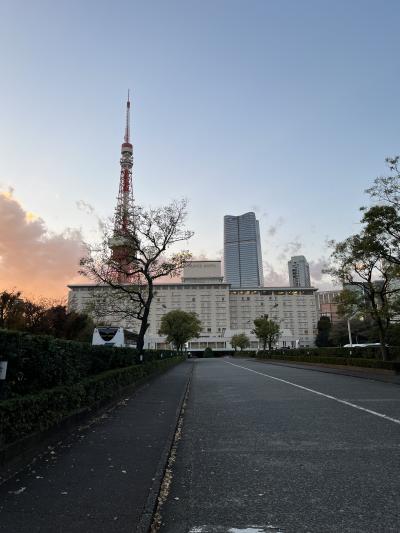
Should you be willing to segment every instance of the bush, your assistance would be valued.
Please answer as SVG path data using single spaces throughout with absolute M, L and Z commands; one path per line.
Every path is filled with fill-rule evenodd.
M 85 408 L 96 406 L 101 402 L 115 398 L 123 388 L 157 372 L 163 371 L 183 360 L 182 356 L 159 361 L 151 361 L 142 365 L 134 365 L 124 368 L 118 368 L 87 378 L 70 386 L 61 386 L 29 395 L 0 402 L 0 448 L 33 433 L 46 430 L 59 423 L 68 416 Z
M 131 348 L 115 348 L 108 346 L 92 346 L 86 343 L 58 339 L 48 336 L 27 334 L 23 332 L 0 330 L 0 355 L 8 361 L 8 365 L 6 385 L 6 396 L 10 397 L 34 393 L 38 391 L 64 385 L 74 384 L 87 377 L 113 369 L 126 367 L 138 362 L 139 358 L 138 352 Z M 162 351 L 148 350 L 143 357 L 145 362 L 171 357 L 174 352 L 170 351 Z
M 314 355 L 288 355 L 286 350 L 284 355 L 276 355 L 277 350 L 272 353 L 262 352 L 252 356 L 260 359 L 283 360 L 289 362 L 294 362 L 305 363 L 303 362 L 337 365 L 353 366 L 369 368 L 375 368 L 391 370 L 396 372 L 400 372 L 400 361 L 384 361 L 376 359 L 372 359 L 340 356 L 336 357 L 332 356 Z
M 212 348 L 208 347 L 204 349 L 203 356 L 205 358 L 209 358 L 214 357 L 213 351 Z
M 342 347 L 310 347 L 306 348 L 286 349 L 277 349 L 270 352 L 266 351 L 251 352 L 245 351 L 246 355 L 253 356 L 255 352 L 259 356 L 265 357 L 272 356 L 300 356 L 313 357 L 317 356 L 332 357 L 350 357 L 350 349 Z M 363 348 L 357 347 L 351 349 L 351 357 L 371 359 L 381 359 L 381 355 L 380 346 L 375 347 L 369 347 Z M 389 347 L 389 355 L 392 360 L 400 360 L 400 347 Z

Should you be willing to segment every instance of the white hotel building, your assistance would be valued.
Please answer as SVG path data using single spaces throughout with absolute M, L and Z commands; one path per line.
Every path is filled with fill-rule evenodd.
M 167 283 L 157 285 L 150 313 L 150 325 L 145 340 L 145 348 L 166 348 L 165 338 L 158 334 L 161 318 L 166 313 L 174 309 L 179 309 L 189 312 L 195 312 L 201 320 L 203 327 L 200 337 L 189 342 L 188 350 L 204 350 L 207 346 L 217 350 L 231 350 L 230 340 L 234 334 L 245 332 L 251 340 L 251 349 L 257 349 L 262 347 L 252 332 L 254 319 L 266 314 L 281 325 L 281 333 L 278 343 L 278 347 L 314 346 L 318 317 L 318 309 L 316 297 L 317 289 L 310 287 L 273 287 L 231 288 L 230 284 L 224 282 L 221 273 L 221 261 L 192 261 L 184 268 L 181 283 Z M 90 284 L 69 284 L 68 309 L 82 312 L 90 310 L 93 296 L 102 291 L 112 291 L 108 287 Z M 133 323 L 117 321 L 111 316 L 101 320 L 103 324 L 121 326 L 134 331 L 137 325 Z

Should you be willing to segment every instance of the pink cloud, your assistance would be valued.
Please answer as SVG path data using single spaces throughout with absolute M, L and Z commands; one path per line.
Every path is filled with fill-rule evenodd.
M 39 297 L 58 298 L 66 295 L 67 289 L 66 284 L 79 278 L 77 274 L 80 259 L 85 252 L 80 231 L 68 229 L 61 233 L 50 233 L 42 219 L 25 210 L 13 196 L 12 192 L 0 193 L 0 290 L 15 288 L 24 292 L 25 296 Z

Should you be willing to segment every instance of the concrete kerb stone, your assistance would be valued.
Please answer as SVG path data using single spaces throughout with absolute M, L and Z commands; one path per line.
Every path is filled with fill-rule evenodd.
M 154 514 L 156 510 L 162 482 L 165 474 L 178 425 L 183 406 L 189 390 L 194 368 L 193 363 L 192 366 L 187 383 L 179 402 L 176 412 L 175 411 L 174 423 L 169 434 L 159 461 L 157 467 L 146 501 L 141 517 L 134 533 L 149 533 L 152 523 Z

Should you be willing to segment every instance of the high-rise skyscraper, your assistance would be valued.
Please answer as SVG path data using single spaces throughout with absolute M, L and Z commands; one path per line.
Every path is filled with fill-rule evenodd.
M 253 212 L 249 212 L 242 215 L 236 216 L 228 215 L 224 216 L 224 271 L 225 281 L 235 287 L 261 287 L 264 285 L 259 223 Z
M 309 264 L 304 256 L 293 256 L 290 261 L 288 261 L 289 281 L 290 287 L 311 287 Z

